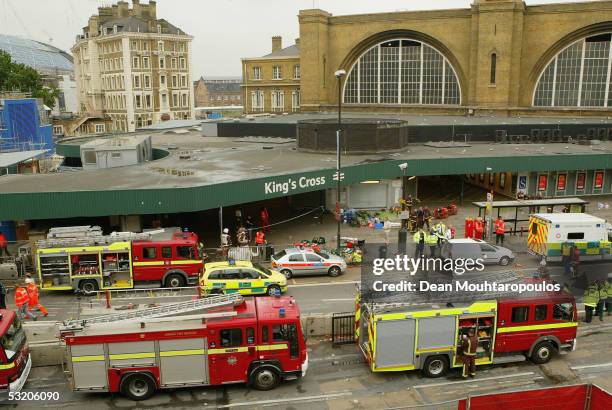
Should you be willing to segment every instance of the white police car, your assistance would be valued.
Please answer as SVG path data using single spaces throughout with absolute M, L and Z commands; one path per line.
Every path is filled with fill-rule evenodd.
M 288 248 L 274 254 L 271 259 L 271 264 L 272 268 L 279 271 L 288 279 L 294 276 L 302 275 L 321 274 L 327 274 L 332 277 L 338 276 L 346 271 L 347 265 L 344 259 L 336 255 L 323 251 L 318 251 L 308 248 L 301 249 L 299 248 Z

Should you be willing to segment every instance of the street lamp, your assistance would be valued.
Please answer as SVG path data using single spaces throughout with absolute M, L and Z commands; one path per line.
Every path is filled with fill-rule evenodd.
M 336 134 L 337 150 L 336 178 L 337 180 L 337 200 L 336 204 L 337 220 L 337 248 L 338 254 L 340 254 L 341 240 L 341 225 L 340 202 L 341 160 L 341 133 L 342 119 L 341 115 L 342 103 L 342 80 L 346 75 L 346 70 L 340 69 L 335 72 L 335 76 L 338 80 L 338 125 Z

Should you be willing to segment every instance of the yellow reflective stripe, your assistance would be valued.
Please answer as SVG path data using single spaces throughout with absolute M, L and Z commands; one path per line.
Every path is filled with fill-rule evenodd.
M 10 369 L 15 367 L 15 363 L 14 362 L 12 363 L 4 364 L 0 364 L 0 370 Z
M 288 345 L 286 344 L 274 344 L 272 345 L 263 345 L 257 346 L 257 350 L 260 351 L 282 350 L 288 348 Z
M 100 361 L 104 361 L 106 356 L 102 355 L 89 355 L 87 356 L 78 356 L 72 357 L 72 362 L 81 362 Z
M 446 346 L 448 347 L 429 348 L 416 350 L 416 353 L 432 352 L 439 351 L 453 350 L 454 348 L 454 346 Z
M 169 357 L 180 356 L 197 355 L 201 355 L 205 354 L 205 349 L 193 349 L 189 350 L 182 350 L 168 351 L 164 351 L 160 352 L 160 357 Z
M 127 354 L 112 354 L 108 357 L 112 360 L 136 359 L 145 358 L 155 358 L 155 353 L 131 353 Z
M 248 352 L 248 347 L 243 347 L 224 348 L 216 349 L 210 349 L 208 350 L 208 354 L 216 354 L 233 353 Z
M 190 264 L 199 264 L 204 263 L 200 260 L 180 260 L 174 261 L 175 260 L 171 261 L 171 265 L 175 265 Z
M 548 329 L 562 328 L 575 327 L 579 325 L 575 322 L 569 322 L 565 323 L 548 324 L 536 325 L 521 326 L 511 327 L 502 327 L 498 328 L 497 333 L 509 333 L 523 331 L 539 330 Z
M 164 265 L 164 261 L 152 261 L 148 262 L 133 262 L 133 266 L 157 266 Z

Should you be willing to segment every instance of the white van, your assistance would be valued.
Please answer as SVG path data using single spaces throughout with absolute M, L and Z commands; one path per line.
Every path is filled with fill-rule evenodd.
M 610 242 L 608 238 L 608 232 L 606 220 L 584 213 L 543 213 L 539 214 L 532 214 L 529 221 L 528 242 L 529 253 L 553 262 L 562 260 L 562 247 L 564 243 L 571 247 L 579 249 L 581 260 L 593 260 L 610 258 Z

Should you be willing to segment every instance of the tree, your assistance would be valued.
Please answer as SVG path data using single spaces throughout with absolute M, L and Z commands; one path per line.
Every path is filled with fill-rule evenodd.
M 35 98 L 41 98 L 48 107 L 53 108 L 59 95 L 59 90 L 53 86 L 49 87 L 44 85 L 40 74 L 32 68 L 23 64 L 13 62 L 9 54 L 0 50 L 0 90 L 5 91 L 16 91 L 29 93 Z

